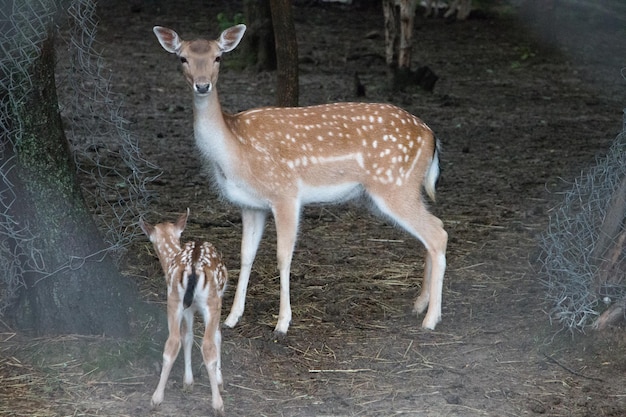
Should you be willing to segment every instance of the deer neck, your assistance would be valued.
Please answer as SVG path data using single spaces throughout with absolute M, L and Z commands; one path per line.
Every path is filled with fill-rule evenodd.
M 160 263 L 169 280 L 169 276 L 168 272 L 175 256 L 181 251 L 180 241 L 176 239 L 163 239 L 154 243 L 155 250 L 159 259 Z
M 230 155 L 233 155 L 234 137 L 232 133 L 227 127 L 216 89 L 212 93 L 206 96 L 199 96 L 194 94 L 193 100 L 194 114 L 194 134 L 197 146 L 204 156 L 211 161 L 222 167 L 230 165 Z

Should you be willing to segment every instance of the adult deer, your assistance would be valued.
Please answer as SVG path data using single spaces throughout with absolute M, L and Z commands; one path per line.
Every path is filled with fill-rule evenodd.
M 428 211 L 421 194 L 422 186 L 433 200 L 439 171 L 438 146 L 431 130 L 418 118 L 401 109 L 388 104 L 341 103 L 295 108 L 264 107 L 233 114 L 222 113 L 216 86 L 222 54 L 233 50 L 239 43 L 246 29 L 245 25 L 237 25 L 223 31 L 218 39 L 183 41 L 174 30 L 156 26 L 154 32 L 165 50 L 178 56 L 182 64 L 183 73 L 193 92 L 194 130 L 196 143 L 206 161 L 212 168 L 217 185 L 226 199 L 241 207 L 243 230 L 241 249 L 241 269 L 232 309 L 225 322 L 226 326 L 233 327 L 243 314 L 247 287 L 252 265 L 264 228 L 267 212 L 273 212 L 277 232 L 277 256 L 280 275 L 280 308 L 275 333 L 286 334 L 292 317 L 289 290 L 290 269 L 302 205 L 310 203 L 337 203 L 362 195 L 366 195 L 377 209 L 424 244 L 427 252 L 422 290 L 413 307 L 418 314 L 429 308 L 421 326 L 432 330 L 441 319 L 442 288 L 446 262 L 447 235 L 440 220 Z
M 221 360 L 221 334 L 219 324 L 221 313 L 222 300 L 228 277 L 227 270 L 214 246 L 207 242 L 188 242 L 181 246 L 180 238 L 186 224 L 188 215 L 188 211 L 174 223 L 165 222 L 154 225 L 140 220 L 139 225 L 153 244 L 165 275 L 167 287 L 167 310 L 169 335 L 164 348 L 162 369 L 159 383 L 152 397 L 151 404 L 155 407 L 163 402 L 165 388 L 169 375 L 182 343 L 185 364 L 183 384 L 189 387 L 194 383 L 191 362 L 191 351 L 193 343 L 193 330 L 194 314 L 197 310 L 202 315 L 205 327 L 202 345 L 202 355 L 209 377 L 212 394 L 212 406 L 217 415 L 222 415 L 224 410 L 220 389 L 222 385 Z

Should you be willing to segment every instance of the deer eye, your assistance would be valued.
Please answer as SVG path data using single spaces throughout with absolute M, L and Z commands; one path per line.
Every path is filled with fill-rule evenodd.
M 188 62 L 186 58 L 184 57 L 180 57 L 180 62 L 184 64 Z
M 221 56 L 217 56 L 215 59 L 216 64 L 217 63 L 221 62 Z

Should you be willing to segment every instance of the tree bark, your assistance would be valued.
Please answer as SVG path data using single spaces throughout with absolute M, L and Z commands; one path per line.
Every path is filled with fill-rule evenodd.
M 275 39 L 272 22 L 271 11 L 269 0 L 244 0 L 245 20 L 248 26 L 242 45 L 242 54 L 246 67 L 253 67 L 258 71 L 273 71 L 277 69 Z
M 30 231 L 36 238 L 32 245 L 36 253 L 24 253 L 23 247 L 16 255 L 24 259 L 24 287 L 14 306 L 7 311 L 10 320 L 18 329 L 31 331 L 38 335 L 71 333 L 97 335 L 125 336 L 130 333 L 130 313 L 134 303 L 138 302 L 138 292 L 134 285 L 120 274 L 104 243 L 86 206 L 76 179 L 75 168 L 59 115 L 54 76 L 54 45 L 51 37 L 43 43 L 40 58 L 34 63 L 29 75 L 33 86 L 25 102 L 16 104 L 12 120 L 21 122 L 21 137 L 11 137 L 0 162 L 12 184 L 15 200 L 10 209 L 12 217 L 22 229 Z
M 387 66 L 392 69 L 397 69 L 398 65 L 398 54 L 397 54 L 399 42 L 397 9 L 393 0 L 383 0 L 382 3 L 385 28 L 385 54 Z
M 295 28 L 293 18 L 291 0 L 270 0 L 271 12 L 274 29 L 277 60 L 277 88 L 276 93 L 278 106 L 291 107 L 298 106 L 299 89 L 298 80 L 298 52 Z

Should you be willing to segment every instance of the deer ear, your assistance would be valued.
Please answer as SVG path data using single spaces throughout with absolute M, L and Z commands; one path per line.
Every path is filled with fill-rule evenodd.
M 143 232 L 150 238 L 154 230 L 154 226 L 146 222 L 141 218 L 140 217 L 139 224 L 139 225 Z
M 236 48 L 239 43 L 243 37 L 246 27 L 244 24 L 239 24 L 223 31 L 217 41 L 220 48 L 223 52 L 229 52 Z
M 154 26 L 153 31 L 162 47 L 168 52 L 173 53 L 178 53 L 182 44 L 182 42 L 177 33 L 171 29 L 159 26 Z
M 182 235 L 182 232 L 185 228 L 189 213 L 189 208 L 187 208 L 187 211 L 178 218 L 175 224 L 176 229 L 179 230 Z

